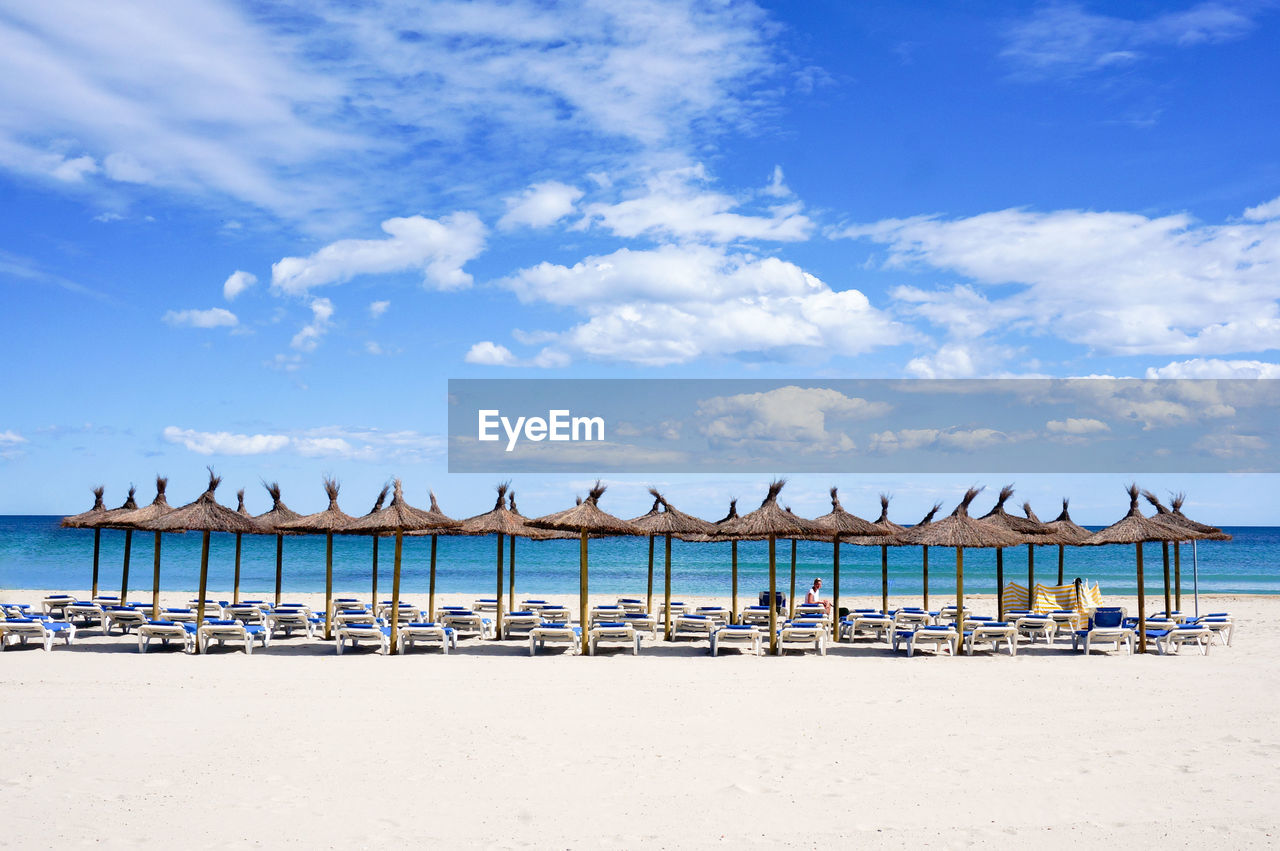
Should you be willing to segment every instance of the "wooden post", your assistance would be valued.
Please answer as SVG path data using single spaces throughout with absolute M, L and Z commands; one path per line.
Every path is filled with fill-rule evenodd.
M 1162 542 L 1164 593 L 1165 614 L 1166 618 L 1171 617 L 1172 608 L 1171 587 L 1169 544 L 1168 542 Z
M 379 553 L 379 542 L 380 538 L 379 534 L 375 532 L 373 536 L 372 557 L 372 577 L 371 588 L 373 611 L 377 613 L 379 604 L 378 597 L 378 575 Z
M 882 545 L 882 613 L 887 615 L 889 610 L 888 605 L 888 561 L 887 557 L 888 547 Z
M 1028 592 L 1030 596 L 1033 592 L 1035 575 L 1034 558 L 1034 544 L 1028 544 Z
M 839 601 L 840 597 L 840 562 L 839 533 L 833 535 L 833 595 L 832 612 L 833 640 L 838 643 L 840 639 Z
M 391 655 L 395 655 L 398 651 L 399 611 L 403 530 L 397 528 L 395 534 L 395 540 L 393 572 L 392 617 L 389 649 Z M 375 596 L 375 612 L 376 610 L 376 594 Z M 377 538 L 375 534 L 375 547 Z
M 771 531 L 768 538 L 769 546 L 769 597 L 768 601 L 769 611 L 770 651 L 771 655 L 778 655 L 778 644 L 776 594 L 776 535 Z
M 791 542 L 790 575 L 790 588 L 788 614 L 790 618 L 794 617 L 795 610 L 796 584 L 797 540 L 792 537 Z
M 998 620 L 1003 622 L 1005 612 L 1003 566 L 1003 548 L 996 547 L 997 587 Z M 1030 608 L 1030 591 L 1028 591 L 1028 608 Z
M 923 608 L 927 613 L 929 610 L 929 548 L 926 544 L 923 548 Z
M 428 618 L 433 621 L 436 619 L 436 608 L 435 604 L 436 590 L 436 576 L 437 548 L 438 536 L 432 533 L 431 540 L 429 570 L 429 609 Z
M 98 596 L 99 573 L 100 539 L 101 528 L 94 528 L 94 539 L 93 562 L 91 590 L 91 600 Z
M 325 611 L 325 640 L 329 640 L 332 636 L 333 596 L 332 592 L 333 568 L 333 534 L 330 530 L 326 535 L 326 588 Z
M 648 543 L 648 577 L 646 614 L 653 615 L 653 593 L 654 571 L 654 535 L 650 533 Z
M 508 603 L 508 611 L 514 612 L 516 608 L 514 599 L 515 581 L 516 535 L 508 536 L 509 558 L 509 567 L 508 586 L 509 590 Z
M 585 528 L 580 531 L 580 601 L 579 608 L 581 632 L 581 655 L 587 655 L 589 651 L 588 604 L 588 535 Z
M 1060 587 L 1064 582 L 1064 554 L 1065 546 L 1062 544 L 1058 544 L 1058 574 L 1057 583 Z
M 197 610 L 197 636 L 200 626 L 204 624 L 205 604 L 207 585 L 208 560 L 210 543 L 210 531 L 204 529 L 202 539 L 200 581 Z
M 120 605 L 126 605 L 129 580 L 129 575 L 131 556 L 131 547 L 132 529 L 126 529 L 125 544 L 122 572 L 122 582 L 120 598 Z
M 495 603 L 495 640 L 500 640 L 502 636 L 502 625 L 504 608 L 503 601 L 504 589 L 504 535 L 500 532 L 497 536 L 496 596 Z
M 737 623 L 738 601 L 738 574 L 737 541 L 736 539 L 731 542 L 731 614 L 733 622 Z
M 1145 592 L 1143 570 L 1143 543 L 1139 541 L 1136 545 L 1138 596 L 1139 651 L 1145 654 L 1146 650 L 1145 603 Z
M 236 533 L 235 538 L 235 552 L 234 563 L 233 586 L 233 603 L 237 605 L 240 601 L 240 580 L 242 533 Z
M 963 547 L 956 547 L 956 617 L 955 624 L 957 632 L 956 656 L 961 656 L 960 649 L 963 643 L 964 623 L 963 584 Z
M 669 532 L 664 535 L 665 540 L 664 595 L 665 606 L 664 627 L 664 637 L 666 641 L 671 641 L 671 533 Z
M 1180 561 L 1180 542 L 1174 542 L 1174 572 L 1175 594 L 1175 608 L 1180 611 L 1182 607 L 1181 600 Z
M 153 582 L 152 619 L 159 619 L 160 599 L 160 580 L 162 533 L 157 531 L 154 535 L 153 578 Z
M 275 598 L 274 602 L 276 606 L 280 605 L 282 592 L 283 541 L 283 533 L 277 533 L 276 538 L 276 566 L 275 589 Z

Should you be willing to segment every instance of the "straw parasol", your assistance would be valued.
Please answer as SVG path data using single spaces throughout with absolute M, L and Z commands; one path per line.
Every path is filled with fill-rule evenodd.
M 197 616 L 197 624 L 203 624 L 207 589 L 208 559 L 211 532 L 244 532 L 251 533 L 257 529 L 253 521 L 218 503 L 214 494 L 222 479 L 209 468 L 209 483 L 205 492 L 193 502 L 143 523 L 137 524 L 139 528 L 163 532 L 199 531 L 203 533 Z
M 928 545 L 922 545 L 922 606 L 927 612 L 929 608 L 929 549 Z M 919 522 L 913 528 L 917 528 L 931 524 L 937 513 L 942 507 L 942 502 L 936 502 Z
M 441 529 L 455 529 L 461 526 L 459 522 L 443 515 L 433 503 L 434 513 L 412 507 L 404 500 L 401 480 L 394 479 L 392 499 L 389 505 L 350 522 L 342 531 L 346 533 L 373 533 L 376 542 L 379 533 L 395 533 L 393 572 L 392 612 L 389 650 L 392 655 L 397 652 L 399 624 L 399 606 L 403 536 L 406 531 L 437 531 Z
M 891 533 L 860 517 L 846 511 L 842 506 L 838 497 L 838 487 L 830 487 L 831 511 L 824 515 L 814 518 L 813 523 L 825 530 L 833 543 L 833 601 L 832 606 L 837 624 L 839 619 L 840 583 L 840 543 L 842 537 L 849 538 L 863 537 L 870 538 L 881 538 Z M 836 640 L 839 641 L 839 630 L 836 629 Z
M 1150 491 L 1142 490 L 1143 497 L 1156 509 L 1156 514 L 1152 519 L 1165 525 L 1182 535 L 1175 545 L 1182 540 L 1202 540 L 1210 537 L 1209 533 L 1202 533 L 1178 521 L 1170 510 Z M 1170 553 L 1168 541 L 1161 541 L 1162 551 L 1165 609 L 1166 617 L 1173 609 L 1172 588 L 1170 570 Z M 1180 594 L 1178 604 L 1180 608 Z
M 578 537 L 571 533 L 536 529 L 526 525 L 523 536 L 535 541 L 576 539 Z M 510 610 L 514 611 L 515 567 L 515 544 L 516 538 L 512 537 L 508 541 L 509 556 L 508 599 Z M 509 490 L 507 495 L 509 508 L 512 513 L 523 522 L 527 524 L 528 518 L 519 512 L 516 503 L 514 490 Z
M 725 538 L 752 539 L 767 539 L 769 543 L 769 570 L 770 652 L 775 655 L 778 651 L 777 636 L 776 539 L 780 535 L 785 537 L 819 535 L 824 534 L 825 530 L 813 522 L 784 511 L 777 503 L 777 498 L 785 483 L 786 479 L 774 479 L 770 484 L 766 495 L 759 508 L 743 516 L 726 522 L 718 528 L 718 535 Z
M 654 550 L 656 531 L 648 530 L 648 558 L 646 612 L 652 613 L 653 609 Z M 654 517 L 660 512 L 661 500 L 655 497 L 652 507 L 646 514 L 630 519 L 631 523 L 638 525 L 644 520 Z
M 1182 492 L 1171 494 L 1171 515 L 1166 522 L 1198 532 L 1207 536 L 1202 540 L 1223 541 L 1232 540 L 1232 536 L 1226 533 L 1220 528 L 1200 523 L 1185 516 L 1181 510 L 1187 495 Z M 1180 542 L 1174 542 L 1175 585 L 1177 598 L 1177 607 L 1181 609 L 1180 576 Z M 1195 613 L 1198 618 L 1198 541 L 1192 538 L 1193 554 L 1193 576 L 1195 600 Z
M 871 545 L 880 546 L 881 550 L 882 584 L 882 611 L 888 612 L 888 547 L 904 545 L 898 536 L 907 529 L 888 519 L 887 511 L 891 498 L 888 494 L 881 493 L 879 497 L 881 509 L 878 519 L 871 524 L 888 533 L 878 538 L 864 538 L 854 539 L 849 542 L 855 545 Z
M 964 608 L 963 603 L 963 553 L 965 548 L 983 548 L 1012 546 L 1022 542 L 1020 535 L 970 517 L 968 513 L 969 506 L 980 492 L 980 488 L 970 487 L 957 507 L 945 518 L 904 531 L 898 536 L 904 543 L 934 546 L 954 547 L 956 551 L 956 614 L 957 628 L 963 637 Z
M 156 476 L 156 496 L 150 504 L 116 517 L 115 523 L 141 529 L 140 524 L 149 522 L 167 514 L 173 510 L 166 499 L 167 477 Z M 161 548 L 162 532 L 154 531 L 153 560 L 152 618 L 159 618 L 160 571 L 161 565 Z M 122 591 L 121 601 L 123 605 L 124 597 Z
M 378 611 L 378 586 L 379 544 L 381 535 L 389 533 L 383 532 L 372 534 L 371 577 L 371 599 L 374 612 Z M 387 495 L 392 487 L 385 483 L 375 500 L 374 505 L 364 517 L 370 517 L 375 515 L 383 509 Z
M 612 535 L 634 535 L 643 534 L 643 530 L 627 521 L 604 512 L 597 505 L 606 488 L 598 479 L 585 499 L 573 508 L 550 514 L 528 521 L 530 526 L 558 531 L 577 531 L 580 543 L 580 623 L 582 631 L 582 652 L 587 653 L 589 649 L 588 620 L 587 616 L 588 600 L 588 536 L 592 533 Z
M 996 503 L 992 509 L 978 520 L 1006 531 L 1015 533 L 1021 537 L 1020 543 L 1028 543 L 1028 608 L 1031 608 L 1032 596 L 1034 592 L 1034 545 L 1031 538 L 1044 534 L 1043 527 L 1038 523 L 1009 514 L 1004 507 L 1005 502 L 1014 494 L 1013 485 L 1005 485 L 999 492 Z M 996 551 L 997 577 L 998 617 L 1003 618 L 1004 604 L 1003 548 L 998 547 Z
M 497 539 L 496 586 L 496 618 L 497 628 L 494 639 L 500 639 L 502 634 L 504 583 L 503 575 L 504 563 L 504 537 L 510 540 L 514 557 L 514 536 L 528 534 L 528 529 L 525 519 L 512 511 L 506 504 L 506 495 L 510 486 L 510 482 L 503 482 L 497 485 L 497 497 L 494 507 L 488 512 L 468 518 L 461 523 L 460 530 L 462 534 L 475 536 L 495 534 Z M 513 604 L 513 599 L 509 599 L 508 604 Z M 513 586 L 510 593 L 513 598 Z
M 119 602 L 122 606 L 126 603 L 131 557 L 131 547 L 133 527 L 120 522 L 122 518 L 139 508 L 135 500 L 136 488 L 131 483 L 126 500 L 120 507 L 108 510 L 95 521 L 99 527 L 121 529 L 125 531 L 125 544 L 123 553 L 122 574 L 122 587 Z
M 1142 515 L 1139 509 L 1139 490 L 1136 484 L 1131 484 L 1128 489 L 1130 504 L 1128 513 L 1117 522 L 1091 535 L 1083 541 L 1082 545 L 1134 544 L 1136 552 L 1136 571 L 1138 590 L 1138 620 L 1141 652 L 1146 652 L 1145 603 L 1145 586 L 1143 572 L 1143 543 L 1153 541 L 1177 541 L 1180 533 L 1165 524 Z
M 671 506 L 656 488 L 651 487 L 648 492 L 655 498 L 655 507 L 660 506 L 661 511 L 651 511 L 645 515 L 630 521 L 632 525 L 648 533 L 652 542 L 654 534 L 664 535 L 665 545 L 664 592 L 664 635 L 666 640 L 671 640 L 671 544 L 673 535 L 709 535 L 717 528 L 714 524 L 680 511 Z
M 1046 543 L 1056 543 L 1058 547 L 1058 585 L 1064 584 L 1064 567 L 1065 563 L 1064 550 L 1066 545 L 1076 546 L 1093 533 L 1073 522 L 1069 514 L 1069 498 L 1064 497 L 1062 501 L 1062 509 L 1058 517 L 1042 525 L 1046 530 Z M 1028 503 L 1024 503 L 1024 511 L 1030 519 L 1038 521 Z
M 339 508 L 337 500 L 340 485 L 334 478 L 327 476 L 323 480 L 323 486 L 329 501 L 328 507 L 322 511 L 293 520 L 277 524 L 277 529 L 287 531 L 309 533 L 324 533 L 326 537 L 326 571 L 325 640 L 331 639 L 332 629 L 333 563 L 333 534 L 346 528 L 355 520 Z
M 103 498 L 105 490 L 100 484 L 92 489 L 95 498 L 93 506 L 88 510 L 75 515 L 64 517 L 60 524 L 63 528 L 92 528 L 94 532 L 94 543 L 91 596 L 96 598 L 98 590 L 100 544 L 101 527 L 97 525 L 96 520 L 106 513 Z
M 738 614 L 738 538 L 730 540 L 731 546 L 731 618 L 736 622 Z M 714 524 L 717 529 L 707 540 L 717 540 L 716 536 L 720 529 L 739 518 L 736 507 L 737 498 L 731 498 L 726 516 Z
M 264 487 L 272 498 L 273 504 L 271 509 L 253 518 L 260 534 L 276 534 L 276 564 L 274 604 L 278 606 L 281 602 L 283 565 L 283 537 L 285 532 L 279 528 L 281 524 L 300 519 L 301 515 L 291 510 L 282 502 L 280 485 L 276 482 L 269 483 L 263 482 Z

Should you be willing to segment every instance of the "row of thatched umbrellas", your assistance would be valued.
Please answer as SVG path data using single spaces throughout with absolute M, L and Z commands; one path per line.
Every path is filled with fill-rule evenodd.
M 664 612 L 671 608 L 671 539 L 731 542 L 732 610 L 737 613 L 737 541 L 753 540 L 769 542 L 769 600 L 777 601 L 776 544 L 778 538 L 791 539 L 791 600 L 794 607 L 796 587 L 796 540 L 830 540 L 833 544 L 833 605 L 838 612 L 840 543 L 881 547 L 883 610 L 888 610 L 888 547 L 915 545 L 923 548 L 924 606 L 928 607 L 928 547 L 941 546 L 956 549 L 956 607 L 963 609 L 963 553 L 967 548 L 996 548 L 999 616 L 1004 617 L 1003 549 L 1028 545 L 1028 595 L 1034 587 L 1034 546 L 1059 546 L 1058 582 L 1062 585 L 1065 545 L 1136 544 L 1139 611 L 1146 611 L 1142 543 L 1158 541 L 1164 545 L 1165 610 L 1172 610 L 1168 543 L 1174 543 L 1175 579 L 1180 607 L 1180 541 L 1230 540 L 1222 530 L 1193 521 L 1181 514 L 1182 494 L 1175 497 L 1171 511 L 1149 492 L 1144 493 L 1158 513 L 1148 518 L 1139 511 L 1137 486 L 1129 487 L 1130 511 L 1118 522 L 1094 534 L 1070 521 L 1066 499 L 1059 517 L 1042 524 L 1027 503 L 1023 506 L 1026 517 L 1011 516 L 1004 507 L 1014 490 L 1003 487 L 992 510 L 978 519 L 969 516 L 969 507 L 981 489 L 970 488 L 952 514 L 936 521 L 937 503 L 916 526 L 903 527 L 887 519 L 889 497 L 881 495 L 881 516 L 872 523 L 844 510 L 835 488 L 831 489 L 832 511 L 810 521 L 777 504 L 785 480 L 774 480 L 759 508 L 740 517 L 733 499 L 727 516 L 713 524 L 675 509 L 653 488 L 654 504 L 649 513 L 626 521 L 605 512 L 597 505 L 606 488 L 598 483 L 571 509 L 532 519 L 519 514 L 507 483 L 499 485 L 494 509 L 459 522 L 442 513 L 432 492 L 427 511 L 406 504 L 399 480 L 382 490 L 370 512 L 356 519 L 338 507 L 339 484 L 329 477 L 324 482 L 328 508 L 303 517 L 284 505 L 277 483 L 265 485 L 274 503 L 269 511 L 253 517 L 246 511 L 241 489 L 236 511 L 218 503 L 213 495 L 221 480 L 210 471 L 209 487 L 196 501 L 174 510 L 164 496 L 167 480 L 158 476 L 156 498 L 139 509 L 131 486 L 126 502 L 117 509 L 105 509 L 102 488 L 94 488 L 95 504 L 89 511 L 63 519 L 62 526 L 95 530 L 92 594 L 97 597 L 101 528 L 123 529 L 126 533 L 120 601 L 127 597 L 132 531 L 141 530 L 155 533 L 152 616 L 159 617 L 161 533 L 203 532 L 198 619 L 203 621 L 211 532 L 236 534 L 234 600 L 239 602 L 240 540 L 243 534 L 276 534 L 276 603 L 281 602 L 284 534 L 326 534 L 326 639 L 331 635 L 334 534 L 373 536 L 373 600 L 377 603 L 378 545 L 380 536 L 395 536 L 392 603 L 393 623 L 398 621 L 403 535 L 431 535 L 429 611 L 434 612 L 437 539 L 439 535 L 496 535 L 496 617 L 500 624 L 506 607 L 514 608 L 516 537 L 580 539 L 580 623 L 587 623 L 588 537 L 646 534 L 649 538 L 647 609 L 653 611 L 654 540 L 661 535 L 665 544 Z M 776 653 L 778 605 L 770 605 L 770 648 Z M 504 540 L 509 545 L 509 583 L 504 588 Z M 1145 626 L 1140 619 L 1140 640 L 1145 651 Z M 667 616 L 664 630 L 669 640 L 672 620 Z M 384 506 L 388 490 L 392 490 L 391 503 Z

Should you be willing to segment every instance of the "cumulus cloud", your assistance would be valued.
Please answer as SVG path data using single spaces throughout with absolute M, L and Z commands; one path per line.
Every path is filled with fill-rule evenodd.
M 237 270 L 230 275 L 223 284 L 223 296 L 228 301 L 232 301 L 243 292 L 257 283 L 257 277 L 251 273 L 240 270 Z
M 1051 420 L 1046 423 L 1046 430 L 1052 434 L 1069 435 L 1076 436 L 1110 431 L 1110 427 L 1103 421 L 1092 418 L 1073 418 L 1069 417 L 1062 420 Z
M 233 327 L 239 324 L 238 319 L 235 314 L 223 308 L 211 308 L 209 309 L 196 309 L 174 310 L 167 311 L 162 318 L 164 322 L 176 327 L 182 326 L 207 329 L 221 327 Z
M 307 458 L 331 458 L 362 461 L 381 461 L 385 460 L 416 461 L 439 455 L 445 444 L 442 438 L 413 431 L 384 431 L 370 428 L 331 426 L 303 430 L 252 435 L 227 432 L 208 432 L 169 426 L 162 431 L 163 440 L 202 455 L 258 455 L 289 451 Z
M 193 452 L 203 455 L 252 455 L 265 454 L 279 451 L 289 445 L 289 438 L 283 435 L 265 434 L 240 434 L 228 432 L 203 432 L 168 425 L 163 432 L 163 437 L 167 442 L 181 445 Z
M 21 444 L 28 443 L 27 439 L 18 433 L 12 430 L 0 431 L 0 447 L 6 448 L 15 446 Z
M 700 429 L 713 446 L 785 447 L 797 451 L 850 451 L 856 447 L 846 432 L 828 428 L 828 420 L 862 420 L 886 414 L 891 409 L 887 403 L 851 397 L 832 389 L 788 386 L 764 392 L 710 398 L 697 401 L 697 414 L 701 421 Z
M 461 267 L 482 252 L 487 229 L 474 213 L 460 212 L 437 219 L 415 216 L 386 219 L 380 227 L 389 236 L 384 239 L 343 239 L 327 245 L 308 257 L 286 257 L 272 265 L 272 288 L 278 292 L 296 295 L 305 293 L 317 286 L 343 283 L 358 275 L 381 274 L 415 271 L 422 273 L 424 286 L 445 290 L 466 287 L 472 283 L 472 276 Z
M 870 451 L 882 454 L 923 449 L 959 452 L 967 452 L 1008 443 L 1021 439 L 1020 435 L 1012 434 L 989 428 L 964 429 L 960 428 L 936 429 L 917 429 L 887 430 L 871 435 Z
M 1144 375 L 1151 379 L 1280 379 L 1280 364 L 1251 360 L 1226 360 L 1210 358 L 1196 358 L 1187 360 L 1171 362 L 1161 367 L 1149 367 Z
M 1280 196 L 1271 201 L 1248 208 L 1244 211 L 1244 218 L 1253 221 L 1265 221 L 1280 218 Z
M 332 302 L 327 298 L 316 298 L 311 301 L 312 320 L 296 333 L 292 339 L 290 344 L 292 348 L 305 352 L 312 352 L 317 348 L 321 339 L 331 328 L 334 309 Z
M 371 318 L 378 319 L 384 315 L 390 306 L 390 301 L 386 300 L 379 300 L 370 303 L 368 309 Z
M 550 226 L 573 212 L 576 202 L 585 194 L 579 188 L 556 181 L 548 181 L 532 185 L 519 195 L 504 198 L 508 210 L 498 221 L 499 228 L 508 230 L 523 226 L 538 228 Z
M 517 359 L 508 348 L 490 341 L 482 341 L 475 344 L 469 349 L 464 358 L 465 362 L 475 364 L 495 366 L 508 366 L 515 365 Z
M 1269 448 L 1269 443 L 1259 435 L 1242 434 L 1231 432 L 1208 434 L 1196 441 L 1194 447 L 1217 458 L 1230 459 L 1253 455 L 1263 452 Z

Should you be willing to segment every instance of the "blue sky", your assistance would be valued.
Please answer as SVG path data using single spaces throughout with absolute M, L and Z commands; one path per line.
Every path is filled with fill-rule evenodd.
M 1280 11 L 1271 3 L 811 3 L 684 2 L 253 4 L 223 2 L 86 4 L 54 0 L 0 7 L 0 350 L 8 367 L 0 381 L 0 513 L 77 511 L 99 481 L 117 503 L 127 483 L 169 473 L 178 499 L 197 493 L 205 464 L 214 464 L 232 486 L 279 478 L 295 508 L 318 508 L 322 471 L 342 477 L 354 508 L 397 472 L 420 503 L 429 484 L 465 513 L 481 509 L 488 478 L 444 474 L 445 382 L 449 377 L 992 377 L 997 376 L 1280 377 L 1280 55 Z M 1216 514 L 1267 523 L 1275 500 L 1247 506 L 1241 491 L 1275 493 L 1274 478 L 1193 477 L 1146 482 L 1186 490 Z M 1117 478 L 1025 478 L 1019 493 L 1048 501 L 1070 491 L 1088 520 L 1106 521 L 1122 502 Z M 843 488 L 898 491 L 904 515 L 965 487 L 968 478 L 841 480 Z M 761 477 L 685 480 L 666 482 L 683 506 L 713 514 L 729 490 L 750 501 Z M 522 482 L 528 512 L 561 507 L 583 476 Z M 797 508 L 822 509 L 827 480 L 801 476 L 793 486 Z M 644 508 L 643 481 L 619 480 L 615 509 Z

